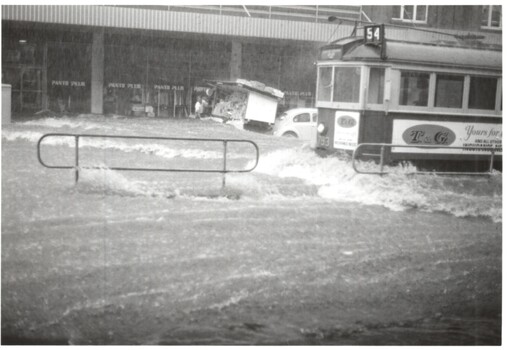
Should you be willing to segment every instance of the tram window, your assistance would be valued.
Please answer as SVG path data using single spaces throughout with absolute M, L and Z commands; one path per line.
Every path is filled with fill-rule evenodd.
M 332 78 L 332 67 L 322 67 L 319 69 L 318 100 L 321 101 L 331 101 Z
M 462 103 L 464 80 L 464 76 L 448 75 L 439 75 L 438 73 L 436 82 L 435 103 L 435 107 L 462 108 Z
M 497 78 L 487 77 L 471 77 L 470 86 L 468 108 L 473 109 L 495 109 L 496 96 L 497 84 Z
M 369 82 L 368 99 L 368 103 L 375 104 L 383 104 L 384 87 L 385 69 L 383 68 L 370 68 Z
M 333 101 L 340 102 L 355 103 L 359 101 L 360 79 L 361 67 L 335 67 L 334 89 L 333 96 Z
M 429 73 L 407 72 L 401 72 L 399 103 L 400 105 L 413 106 L 427 106 L 428 102 L 429 78 Z

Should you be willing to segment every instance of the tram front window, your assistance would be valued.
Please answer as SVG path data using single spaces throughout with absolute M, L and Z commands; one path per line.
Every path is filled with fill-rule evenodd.
M 318 94 L 317 99 L 320 101 L 331 101 L 332 81 L 332 67 L 321 67 L 319 70 Z
M 427 106 L 428 102 L 429 78 L 429 73 L 409 72 L 401 72 L 399 104 L 407 106 Z
M 383 102 L 384 86 L 385 68 L 370 68 L 369 81 L 368 99 L 368 103 L 375 104 L 382 104 Z
M 361 67 L 335 67 L 334 78 L 334 82 L 333 101 L 338 102 L 355 103 L 359 102 L 360 79 L 361 71 Z

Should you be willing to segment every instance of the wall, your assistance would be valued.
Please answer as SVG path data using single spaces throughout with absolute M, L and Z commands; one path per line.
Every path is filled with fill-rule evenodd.
M 452 29 L 461 30 L 480 31 L 481 23 L 481 6 L 429 6 L 429 12 L 428 25 L 435 28 Z
M 444 6 L 438 6 L 430 5 L 428 9 L 427 25 L 419 24 L 415 25 L 419 27 L 428 27 L 438 29 L 447 29 L 471 31 L 480 31 L 481 23 L 481 6 L 454 6 L 450 5 Z M 413 26 L 413 24 L 408 22 L 393 21 L 392 16 L 393 6 L 363 6 L 363 10 L 372 21 L 380 23 L 397 23 L 403 25 Z

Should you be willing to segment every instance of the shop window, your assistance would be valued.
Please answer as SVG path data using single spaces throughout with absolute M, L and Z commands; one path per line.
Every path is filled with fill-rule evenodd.
M 42 75 L 43 40 L 40 40 L 40 34 L 32 32 L 12 32 L 8 29 L 4 34 L 2 42 L 2 83 L 11 85 L 12 93 L 11 105 L 13 113 L 26 112 L 34 112 L 42 109 L 42 92 L 43 88 L 42 83 Z
M 482 8 L 482 20 L 481 27 L 487 29 L 502 29 L 502 5 L 483 5 Z
M 428 14 L 428 6 L 424 5 L 402 5 L 400 6 L 393 6 L 392 19 L 410 22 L 426 23 Z
M 21 86 L 21 77 L 20 70 L 18 67 L 17 69 L 13 68 L 5 68 L 5 65 L 2 70 L 2 83 L 6 84 L 10 84 L 13 90 L 19 90 Z
M 310 121 L 310 114 L 308 113 L 303 113 L 298 115 L 293 118 L 293 122 L 298 123 L 309 123 Z
M 448 75 L 439 75 L 438 73 L 436 81 L 435 102 L 435 107 L 458 108 L 462 108 L 462 101 L 464 86 L 464 76 Z
M 400 105 L 409 106 L 427 106 L 428 102 L 429 77 L 429 73 L 409 72 L 401 72 L 400 86 L 399 103 Z
M 473 109 L 481 109 L 488 110 L 495 109 L 496 98 L 497 84 L 497 78 L 487 77 L 471 77 L 470 86 L 468 108 Z
M 90 94 L 91 58 L 90 50 L 89 46 L 85 44 L 67 43 L 51 43 L 48 47 L 47 84 L 48 82 L 48 97 L 49 109 L 59 112 L 70 112 L 75 113 L 82 112 L 86 112 L 90 110 Z
M 2 49 L 5 53 L 2 58 L 3 64 L 8 64 L 12 63 L 17 64 L 36 65 L 41 63 L 41 49 L 36 46 L 36 44 L 31 44 L 23 42 L 19 43 L 7 43 L 11 44 Z
M 383 102 L 384 88 L 385 68 L 370 68 L 369 80 L 368 99 L 368 103 L 373 104 L 382 104 Z
M 360 79 L 361 67 L 336 67 L 334 74 L 334 88 L 333 101 L 337 102 L 354 103 L 360 102 L 359 101 Z
M 319 69 L 318 98 L 319 101 L 331 101 L 332 81 L 332 67 L 322 67 Z

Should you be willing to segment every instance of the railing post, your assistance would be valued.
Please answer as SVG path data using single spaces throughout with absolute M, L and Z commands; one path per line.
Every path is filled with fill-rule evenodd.
M 75 184 L 77 184 L 79 179 L 79 135 L 76 135 L 75 138 Z
M 489 172 L 492 173 L 493 171 L 493 167 L 495 151 L 495 146 L 493 145 L 491 150 L 491 154 L 490 165 Z
M 223 172 L 222 185 L 222 189 L 224 189 L 226 184 L 226 177 L 227 159 L 227 141 L 225 140 L 223 140 L 223 144 L 224 148 L 223 153 Z
M 354 148 L 352 158 L 352 162 L 353 170 L 354 168 L 355 172 L 359 172 L 358 171 L 356 167 L 355 160 L 356 160 L 356 156 L 359 146 L 358 144 L 355 149 Z
M 380 175 L 384 174 L 383 173 L 384 167 L 384 147 L 386 146 L 382 145 L 381 144 L 380 159 Z

